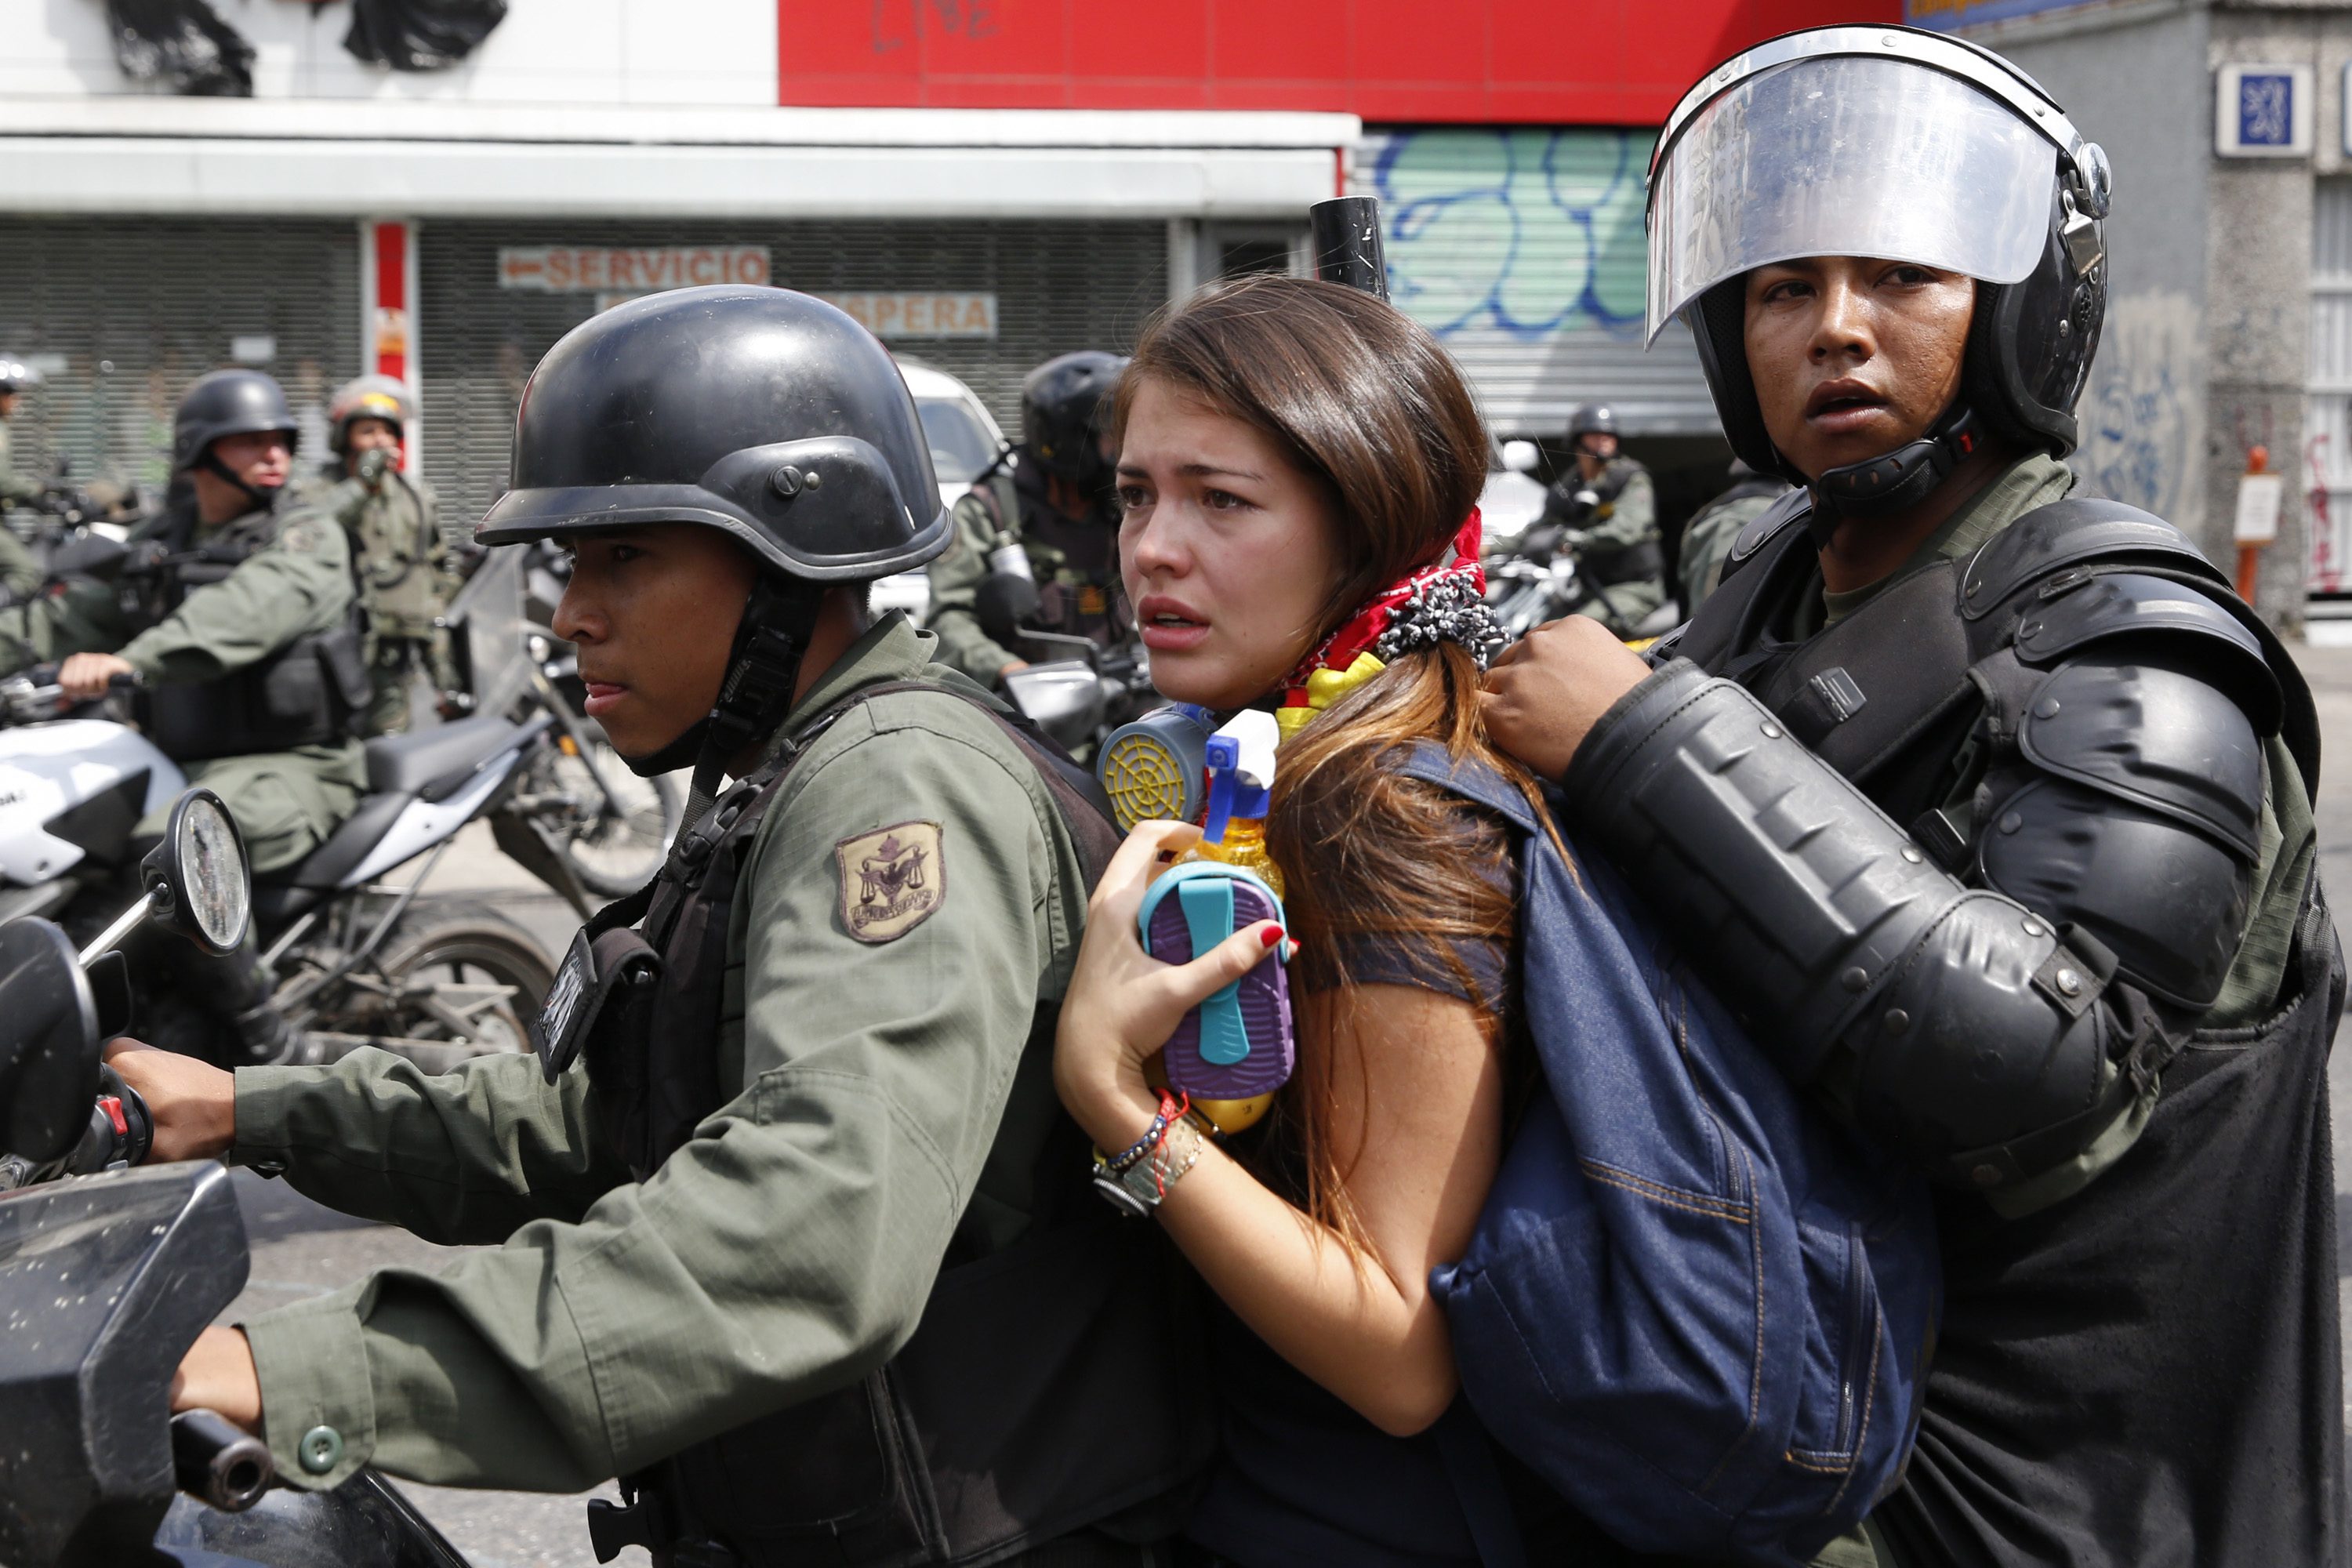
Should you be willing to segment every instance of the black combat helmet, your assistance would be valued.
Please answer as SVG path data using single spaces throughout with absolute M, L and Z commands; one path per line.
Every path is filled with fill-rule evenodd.
M 211 373 L 197 379 L 182 397 L 174 416 L 172 466 L 175 474 L 195 468 L 208 457 L 214 442 L 226 436 L 278 431 L 286 436 L 289 451 L 299 443 L 299 428 L 279 383 L 265 373 L 247 369 L 228 369 Z
M 492 506 L 475 536 L 488 546 L 644 524 L 685 523 L 717 528 L 740 543 L 764 567 L 743 610 L 716 709 L 656 753 L 625 759 L 642 775 L 695 764 L 688 825 L 707 805 L 724 760 L 783 720 L 826 584 L 860 583 L 919 566 L 946 548 L 950 533 L 914 401 L 887 351 L 851 317 L 817 299 L 779 288 L 723 285 L 657 293 L 596 315 L 559 340 L 530 375 L 518 414 L 508 492 Z
M 1108 477 L 1109 466 L 1100 452 L 1101 424 L 1098 416 L 1129 361 L 1103 351 L 1087 350 L 1061 355 L 1034 367 L 1024 379 L 1020 405 L 1024 454 L 1046 472 L 1087 488 L 1100 486 Z
M 485 545 L 655 521 L 700 523 L 729 532 L 773 572 L 814 583 L 858 582 L 919 567 L 945 547 L 950 533 L 914 401 L 884 346 L 845 313 L 813 297 L 776 288 L 722 285 L 653 294 L 597 315 L 560 339 L 531 374 L 517 416 L 509 489 L 476 531 Z
M 1574 407 L 1570 416 L 1567 436 L 1571 443 L 1587 434 L 1601 434 L 1615 437 L 1621 435 L 1619 422 L 1612 405 L 1600 403 L 1587 403 Z

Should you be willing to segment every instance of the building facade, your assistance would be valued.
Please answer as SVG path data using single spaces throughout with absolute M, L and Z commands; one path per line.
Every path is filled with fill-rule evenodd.
M 2273 542 L 2261 552 L 2255 601 L 2280 626 L 2336 612 L 2336 597 L 2352 593 L 2352 160 L 2346 83 L 2352 62 L 2352 4 L 2274 4 L 2265 0 L 1908 0 L 1913 22 L 1952 31 L 2003 54 L 2034 75 L 2114 162 L 2115 211 L 2109 220 L 2110 297 L 2105 332 L 2083 405 L 2083 446 L 2074 464 L 2097 491 L 2158 512 L 2187 530 L 2216 563 L 2232 563 L 2242 483 L 2259 447 L 2267 471 L 2285 478 Z
M 1893 16 L 1895 0 L 1473 0 L 1444 9 L 1405 0 L 1306 0 L 1286 8 L 1193 0 L 1139 9 L 1059 0 L 709 0 L 522 5 L 457 66 L 410 75 L 363 65 L 340 47 L 348 7 L 259 0 L 219 11 L 253 46 L 250 98 L 176 96 L 125 76 L 100 5 L 0 0 L 0 347 L 47 374 L 20 427 L 19 462 L 71 461 L 75 473 L 157 482 L 177 391 L 205 369 L 248 363 L 278 375 L 317 438 L 333 386 L 365 369 L 408 380 L 422 410 L 411 453 L 459 513 L 479 513 L 502 488 L 513 410 L 529 369 L 561 333 L 619 298 L 698 281 L 769 281 L 835 297 L 894 345 L 966 380 L 1009 426 L 1023 371 L 1070 348 L 1128 346 L 1150 310 L 1221 273 L 1307 265 L 1305 208 L 1344 189 L 1383 197 L 1394 296 L 1465 361 L 1498 434 L 1556 437 L 1573 403 L 1604 399 L 1658 452 L 1720 453 L 1696 359 L 1678 329 L 1650 353 L 1642 347 L 1643 180 L 1654 131 L 1685 85 L 1718 58 L 1790 26 Z

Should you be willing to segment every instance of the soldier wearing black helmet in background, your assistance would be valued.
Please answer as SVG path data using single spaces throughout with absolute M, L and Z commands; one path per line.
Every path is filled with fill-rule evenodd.
M 949 547 L 929 568 L 932 601 L 928 624 L 940 638 L 939 660 L 988 686 L 1027 663 L 1019 654 L 1000 645 L 982 629 L 974 605 L 979 585 L 992 571 L 1027 572 L 1038 585 L 1039 609 L 1027 624 L 1112 645 L 1132 630 L 1119 604 L 1117 539 L 1119 519 L 1111 464 L 1104 455 L 1098 415 L 1127 362 L 1102 351 L 1079 351 L 1049 360 L 1027 374 L 1022 395 L 1022 441 L 1013 451 L 1010 477 L 1001 468 L 976 483 L 954 507 L 955 532 Z
M 1544 510 L 1521 549 L 1531 557 L 1565 552 L 1574 558 L 1584 599 L 1573 613 L 1601 621 L 1620 637 L 1632 637 L 1642 622 L 1665 602 L 1664 569 L 1652 478 L 1645 467 L 1621 450 L 1619 421 L 1612 406 L 1593 402 L 1572 410 L 1567 433 L 1575 466 L 1548 490 Z
M 119 678 L 133 677 L 147 689 L 144 727 L 157 746 L 226 801 L 243 835 L 257 873 L 290 867 L 320 845 L 355 807 L 366 780 L 354 723 L 368 697 L 349 552 L 341 528 L 295 502 L 279 509 L 292 469 L 298 426 L 278 382 L 257 370 L 213 372 L 192 384 L 174 413 L 173 467 L 187 490 L 132 535 L 131 561 L 112 584 L 79 582 L 0 617 L 0 647 L 11 668 L 61 658 L 58 681 L 70 699 L 96 700 Z M 238 964 L 236 986 L 207 988 L 206 998 L 226 1011 L 247 1057 L 270 1061 L 290 1047 L 284 1020 L 268 1004 L 248 958 Z M 161 832 L 160 816 L 140 830 Z
M 186 1358 L 174 1396 L 262 1429 L 292 1485 L 332 1489 L 367 1464 L 430 1482 L 571 1491 L 621 1475 L 631 1507 L 591 1509 L 599 1560 L 634 1542 L 677 1568 L 990 1563 L 1136 1568 L 1163 1563 L 1187 1475 L 1205 1460 L 1213 1434 L 1196 1381 L 1167 1375 L 1182 1295 L 1154 1236 L 1119 1224 L 1083 1175 L 1085 1138 L 1055 1100 L 1054 1018 L 1114 829 L 1062 773 L 1006 727 L 1004 704 L 930 660 L 935 640 L 894 614 L 865 626 L 866 584 L 926 563 L 949 535 L 916 405 L 883 346 L 831 305 L 782 289 L 721 287 L 658 293 L 592 318 L 550 350 L 523 395 L 509 489 L 477 535 L 486 545 L 555 537 L 575 558 L 553 629 L 576 646 L 590 712 L 636 772 L 696 769 L 685 826 L 655 882 L 591 921 L 561 970 L 531 1054 L 482 1058 L 438 1077 L 368 1048 L 325 1068 L 218 1072 L 162 1053 L 120 1048 L 110 1058 L 156 1115 L 156 1156 L 268 1163 L 311 1197 L 449 1241 L 490 1242 L 436 1277 L 401 1270 L 205 1335 Z
M 427 480 L 404 470 L 402 449 L 412 414 L 405 386 L 384 375 L 360 376 L 339 390 L 329 409 L 331 458 L 318 475 L 325 489 L 315 503 L 342 525 L 352 546 L 367 622 L 373 694 L 362 732 L 374 736 L 405 730 L 409 722 L 410 687 L 421 671 L 443 692 L 457 684 L 446 631 L 437 623 L 457 584 L 449 569 L 449 546 L 441 531 L 437 497 Z

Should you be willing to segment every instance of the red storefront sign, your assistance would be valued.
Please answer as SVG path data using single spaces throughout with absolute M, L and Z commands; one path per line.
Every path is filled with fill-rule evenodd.
M 1833 22 L 1900 22 L 1902 0 L 1465 0 L 1443 5 L 1423 0 L 1160 0 L 1146 5 L 1074 0 L 779 0 L 779 101 L 788 105 L 1333 110 L 1388 122 L 1657 124 L 1698 75 L 1728 55 L 1784 31 Z

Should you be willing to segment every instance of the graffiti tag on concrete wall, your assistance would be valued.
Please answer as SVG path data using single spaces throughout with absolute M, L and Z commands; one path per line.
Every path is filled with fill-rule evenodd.
M 2197 520 L 2183 513 L 2200 504 L 2202 492 L 2201 381 L 2197 373 L 2198 311 L 2186 294 L 2158 289 L 2112 300 L 2088 387 L 2080 405 L 2081 444 L 2074 463 L 2093 492 L 2147 510 L 2192 530 Z
M 1577 326 L 1638 340 L 1644 306 L 1643 176 L 1654 136 L 1647 132 L 1524 129 L 1448 129 L 1393 132 L 1374 155 L 1370 183 L 1388 217 L 1387 252 L 1395 302 L 1440 335 L 1485 328 L 1531 340 Z

